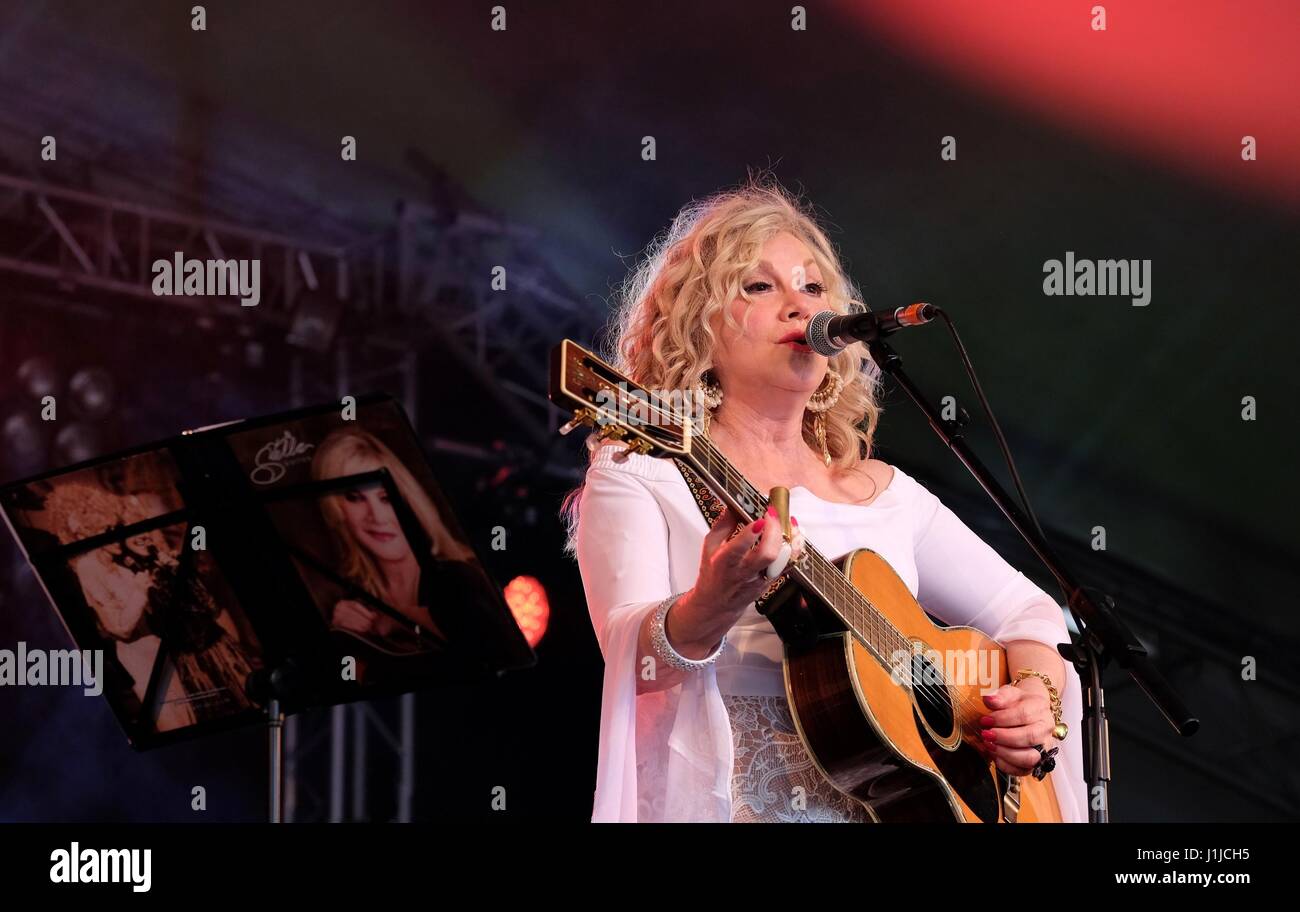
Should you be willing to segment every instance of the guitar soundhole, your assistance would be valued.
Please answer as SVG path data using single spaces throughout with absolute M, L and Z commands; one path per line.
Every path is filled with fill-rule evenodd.
M 942 672 L 922 655 L 913 655 L 911 659 L 912 688 L 918 710 L 929 727 L 941 737 L 946 737 L 953 731 L 955 723 L 954 714 L 948 689 L 944 686 Z
M 988 773 L 988 764 L 969 743 L 957 742 L 954 749 L 944 749 L 933 738 L 923 738 L 926 749 L 939 772 L 978 818 L 985 822 L 997 822 L 998 816 L 999 796 Z M 920 720 L 943 741 L 954 733 L 956 723 L 951 694 L 939 669 L 925 659 L 924 654 L 914 654 L 911 659 L 912 688 L 915 708 Z

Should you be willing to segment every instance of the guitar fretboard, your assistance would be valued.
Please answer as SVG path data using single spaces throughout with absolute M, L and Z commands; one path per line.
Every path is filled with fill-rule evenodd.
M 840 619 L 859 642 L 887 669 L 893 668 L 893 657 L 901 652 L 911 654 L 910 641 L 852 584 L 836 566 L 809 543 L 805 541 L 805 557 L 791 571 L 806 587 L 812 589 Z M 687 460 L 723 501 L 752 521 L 764 515 L 768 506 L 768 498 L 749 483 L 704 435 L 698 435 L 693 438 Z

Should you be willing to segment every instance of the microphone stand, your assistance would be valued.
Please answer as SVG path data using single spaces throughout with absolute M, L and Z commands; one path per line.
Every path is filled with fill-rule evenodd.
M 875 363 L 901 387 L 926 416 L 933 430 L 971 473 L 1066 592 L 1069 604 L 1080 630 L 1078 642 L 1058 644 L 1058 652 L 1076 668 L 1084 685 L 1083 725 L 1085 777 L 1089 786 L 1089 820 L 1096 823 L 1109 822 L 1109 784 L 1111 780 L 1108 725 L 1102 682 L 1102 671 L 1112 655 L 1180 735 L 1189 736 L 1199 728 L 1199 722 L 1150 660 L 1144 647 L 1115 611 L 1114 599 L 1103 593 L 1104 604 L 1098 604 L 1083 589 L 1025 515 L 962 439 L 962 422 L 944 419 L 902 369 L 902 358 L 884 342 L 878 330 L 862 334 Z

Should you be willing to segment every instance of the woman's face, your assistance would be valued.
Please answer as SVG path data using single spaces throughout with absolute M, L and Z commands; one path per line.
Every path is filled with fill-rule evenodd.
M 717 316 L 714 326 L 719 341 L 714 352 L 714 369 L 725 395 L 728 389 L 773 389 L 812 394 L 821 385 L 828 368 L 828 359 L 791 340 L 802 337 L 811 314 L 830 307 L 823 299 L 822 275 L 807 246 L 792 234 L 781 231 L 762 246 L 759 264 L 743 276 L 742 286 L 753 302 L 745 319 L 746 301 L 739 296 L 727 305 L 740 330 L 733 329 Z
M 405 559 L 411 552 L 395 511 L 384 488 L 378 485 L 370 487 L 351 489 L 339 496 L 344 519 L 354 539 L 379 560 L 396 561 Z M 344 474 L 357 474 L 383 468 L 378 462 L 358 460 L 355 464 L 349 466 Z

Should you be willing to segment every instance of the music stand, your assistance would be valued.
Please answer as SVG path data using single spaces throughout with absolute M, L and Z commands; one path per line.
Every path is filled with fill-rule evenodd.
M 536 658 L 451 510 L 405 414 L 395 400 L 383 394 L 358 397 L 351 415 L 332 404 L 215 426 L 11 483 L 0 489 L 0 511 L 77 648 L 105 650 L 103 692 L 132 747 L 141 750 L 252 724 L 268 726 L 270 820 L 281 820 L 283 719 L 287 713 L 493 677 L 534 664 Z

